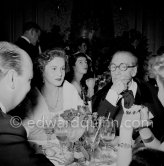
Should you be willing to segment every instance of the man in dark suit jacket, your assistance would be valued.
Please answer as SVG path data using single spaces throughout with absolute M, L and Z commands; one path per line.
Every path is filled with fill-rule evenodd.
M 41 49 L 39 43 L 39 38 L 41 34 L 41 29 L 38 24 L 37 24 L 34 22 L 26 22 L 23 26 L 23 35 L 19 37 L 17 41 L 14 43 L 22 49 L 26 51 L 31 58 L 33 63 L 35 63 L 36 60 L 41 52 Z M 32 81 L 32 86 L 35 86 L 40 83 L 38 79 L 39 74 L 37 68 L 35 66 L 37 65 L 34 65 L 33 71 L 34 69 L 35 76 Z
M 39 54 L 39 44 L 38 46 L 39 38 L 41 33 L 41 29 L 38 24 L 37 24 L 33 22 L 26 22 L 23 26 L 23 35 L 19 37 L 17 41 L 14 43 L 18 46 L 27 52 L 30 56 L 33 62 L 35 59 Z
M 123 95 L 121 94 L 127 89 L 132 91 L 134 99 L 134 104 L 140 105 L 144 105 L 148 108 L 151 113 L 152 117 L 155 117 L 152 119 L 153 123 L 152 130 L 157 138 L 161 138 L 164 133 L 164 128 L 163 130 L 161 126 L 163 126 L 164 111 L 162 111 L 163 108 L 157 97 L 157 93 L 153 86 L 149 85 L 149 84 L 134 78 L 136 76 L 137 70 L 137 59 L 133 53 L 128 51 L 118 51 L 113 55 L 109 68 L 111 72 L 112 82 L 108 84 L 102 89 L 95 94 L 92 99 L 92 108 L 93 112 L 97 112 L 99 116 L 105 116 L 107 117 L 110 112 L 110 117 L 118 121 L 118 128 L 122 119 L 123 111 L 121 108 L 122 106 L 119 104 L 122 99 Z
M 6 114 L 16 106 L 22 101 L 26 94 L 30 89 L 30 83 L 33 76 L 32 66 L 32 62 L 30 58 L 26 52 L 15 45 L 7 42 L 0 42 L 0 165 L 3 166 L 54 166 L 43 154 L 36 154 L 34 150 L 31 147 L 27 140 L 27 134 L 25 128 L 21 125 L 19 117 L 13 117 Z

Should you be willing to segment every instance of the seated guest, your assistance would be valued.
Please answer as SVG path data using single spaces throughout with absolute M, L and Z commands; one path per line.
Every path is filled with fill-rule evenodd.
M 45 153 L 52 163 L 53 162 L 56 166 L 56 161 L 52 159 L 53 154 L 58 153 L 56 154 L 60 156 L 61 162 L 67 163 L 71 162 L 73 153 L 71 151 L 67 153 L 68 161 L 60 148 L 60 143 L 56 134 L 56 129 L 54 133 L 53 128 L 60 126 L 64 122 L 61 116 L 60 116 L 64 111 L 69 109 L 73 109 L 77 110 L 78 106 L 83 104 L 83 102 L 78 94 L 76 88 L 72 84 L 65 80 L 65 76 L 67 57 L 64 50 L 61 48 L 52 48 L 54 49 L 47 50 L 40 55 L 38 59 L 38 65 L 42 79 L 43 84 L 39 87 L 32 90 L 27 101 L 27 108 L 25 104 L 27 112 L 26 116 L 23 121 L 23 124 L 28 134 L 28 138 L 30 142 L 34 143 L 34 147 L 42 147 L 41 149 L 45 151 Z M 75 140 L 80 135 L 85 131 L 83 130 L 79 130 L 78 129 L 73 131 L 71 136 L 68 136 L 71 141 Z M 57 122 L 57 117 L 59 117 L 59 123 L 55 123 Z M 51 126 L 51 128 L 45 128 Z M 32 126 L 31 124 L 32 121 Z
M 140 135 L 142 141 L 147 148 L 142 148 L 136 151 L 136 153 L 132 154 L 132 148 L 131 150 L 132 144 L 132 140 L 133 126 L 128 127 L 130 128 L 125 127 L 126 121 L 131 121 L 131 123 L 135 121 L 140 122 L 140 124 L 144 124 L 142 123 L 141 122 L 141 117 L 143 117 L 143 116 L 139 115 L 139 112 L 129 115 L 126 114 L 125 110 L 124 108 L 124 113 L 121 124 L 122 124 L 120 130 L 120 135 L 119 142 L 122 146 L 119 147 L 118 154 L 118 166 L 137 165 L 164 165 L 163 161 L 164 153 L 163 154 L 164 148 L 164 140 L 158 140 L 154 135 L 150 128 L 147 127 L 149 126 L 142 126 L 139 130 Z M 158 87 L 158 97 L 162 105 L 164 106 L 164 84 L 163 80 L 164 76 L 164 70 L 163 66 L 164 66 L 163 58 L 162 57 L 158 59 L 158 60 L 154 66 L 153 74 L 156 75 L 156 80 Z M 148 119 L 148 116 L 144 116 L 145 117 L 144 120 Z
M 54 166 L 43 154 L 35 154 L 35 151 L 31 147 L 27 140 L 27 134 L 25 129 L 17 119 L 6 114 L 15 107 L 22 101 L 26 94 L 30 89 L 30 83 L 33 76 L 32 66 L 32 62 L 29 56 L 26 52 L 15 45 L 7 42 L 0 42 L 0 165 L 7 166 Z
M 156 80 L 158 87 L 158 97 L 160 101 L 164 108 L 164 64 L 163 57 L 160 57 L 154 66 L 154 73 L 156 76 Z M 145 146 L 152 148 L 159 149 L 163 151 L 164 151 L 164 141 L 163 143 L 164 134 L 162 138 L 158 140 L 154 135 L 152 131 L 148 128 L 143 128 L 145 129 L 140 130 L 140 134 L 141 138 L 143 141 L 144 142 Z M 143 140 L 148 140 L 146 141 Z
M 153 133 L 154 133 L 156 137 L 161 138 L 161 137 L 164 133 L 164 129 L 163 129 L 159 126 L 163 126 L 163 121 L 164 113 L 162 110 L 163 108 L 160 102 L 157 97 L 157 93 L 153 86 L 140 80 L 136 78 L 135 77 L 137 73 L 137 57 L 131 52 L 124 50 L 126 51 L 119 51 L 115 52 L 113 56 L 110 64 L 109 67 L 110 73 L 111 71 L 112 82 L 108 84 L 102 89 L 96 93 L 93 97 L 92 104 L 92 109 L 94 112 L 98 112 L 99 116 L 108 116 L 110 112 L 110 117 L 117 121 L 119 128 L 122 117 L 123 112 L 122 108 L 120 104 L 123 97 L 125 100 L 126 104 L 125 104 L 127 108 L 131 107 L 133 104 L 142 105 L 146 106 L 151 112 L 151 118 L 154 117 L 153 120 Z
M 81 53 L 84 54 L 85 54 L 85 55 L 87 59 L 88 69 L 86 75 L 85 73 L 85 78 L 89 78 L 88 79 L 90 78 L 90 80 L 93 80 L 94 76 L 95 69 L 93 65 L 92 52 L 91 48 L 89 47 L 91 46 L 89 40 L 86 38 L 81 38 L 81 37 L 77 39 L 76 44 L 76 50 L 74 54 L 74 56 L 75 56 Z
M 88 102 L 92 96 L 93 96 L 94 92 L 95 79 L 93 78 L 86 78 L 86 75 L 88 71 L 88 60 L 85 54 L 83 53 L 79 53 L 72 55 L 69 60 L 70 71 L 67 76 L 67 79 L 74 85 L 77 90 L 79 95 L 84 102 L 84 104 L 88 105 Z
M 83 102 L 80 98 L 75 87 L 67 81 L 65 80 L 66 60 L 66 55 L 63 49 L 61 48 L 55 48 L 50 50 L 46 50 L 43 54 L 41 54 L 38 60 L 38 66 L 40 70 L 43 81 L 43 85 L 39 88 L 35 88 L 32 93 L 31 98 L 28 99 L 31 101 L 26 103 L 31 103 L 30 106 L 27 106 L 28 111 L 27 116 L 24 120 L 24 125 L 27 130 L 29 133 L 29 139 L 38 140 L 46 140 L 47 137 L 43 128 L 41 128 L 37 127 L 37 122 L 41 120 L 51 120 L 54 115 L 60 114 L 64 112 L 64 110 L 71 109 L 77 109 L 78 105 L 83 105 Z M 32 120 L 36 123 L 36 126 L 30 127 L 29 127 L 28 123 L 31 119 Z

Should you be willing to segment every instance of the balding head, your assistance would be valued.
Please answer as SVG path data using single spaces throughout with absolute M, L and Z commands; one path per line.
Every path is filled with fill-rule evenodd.
M 26 52 L 15 45 L 11 43 L 7 42 L 0 42 L 0 101 L 6 108 L 8 110 L 12 109 L 22 101 L 26 94 L 30 89 L 30 79 L 31 81 L 33 75 L 32 66 L 32 62 L 29 56 Z
M 116 59 L 116 61 L 121 60 L 124 58 L 125 63 L 131 63 L 131 65 L 137 65 L 138 61 L 138 59 L 132 52 L 126 51 L 118 51 L 116 52 L 115 52 L 113 56 L 111 61 L 115 61 Z
M 26 52 L 15 45 L 11 43 L 7 42 L 0 42 L 0 78 L 3 77 L 3 74 L 7 73 L 5 72 L 11 69 L 16 71 L 18 75 L 21 75 L 23 71 L 22 72 L 23 68 L 23 65 L 24 61 L 28 61 L 31 62 L 31 60 L 27 53 Z
M 128 51 L 117 51 L 113 56 L 111 61 L 110 66 L 114 66 L 115 68 L 115 70 L 111 70 L 112 81 L 114 82 L 118 80 L 123 80 L 125 82 L 130 82 L 135 75 L 136 75 L 137 71 L 137 61 L 138 61 L 134 54 Z M 122 68 L 122 63 L 124 67 L 125 66 L 127 66 Z

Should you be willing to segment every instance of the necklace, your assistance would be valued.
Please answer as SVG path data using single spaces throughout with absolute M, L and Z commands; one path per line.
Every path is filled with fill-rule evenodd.
M 49 110 L 54 112 L 55 111 L 59 110 L 61 106 L 60 105 L 59 101 L 61 100 L 61 94 L 60 96 L 61 91 L 60 88 L 58 88 L 56 93 L 57 93 L 56 101 L 54 103 L 54 99 L 53 101 L 51 97 L 49 101 L 49 98 L 47 97 L 45 97 L 45 100 L 47 104 Z

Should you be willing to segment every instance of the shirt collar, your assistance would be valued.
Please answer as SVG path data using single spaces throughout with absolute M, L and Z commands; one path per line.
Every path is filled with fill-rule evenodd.
M 5 112 L 6 114 L 6 109 L 2 103 L 0 101 L 0 108 L 4 114 Z
M 23 36 L 20 37 L 24 39 L 29 43 L 31 43 L 29 39 L 27 37 Z
M 134 97 L 135 97 L 137 90 L 137 84 L 132 78 L 131 86 L 130 84 L 129 90 L 132 90 Z

